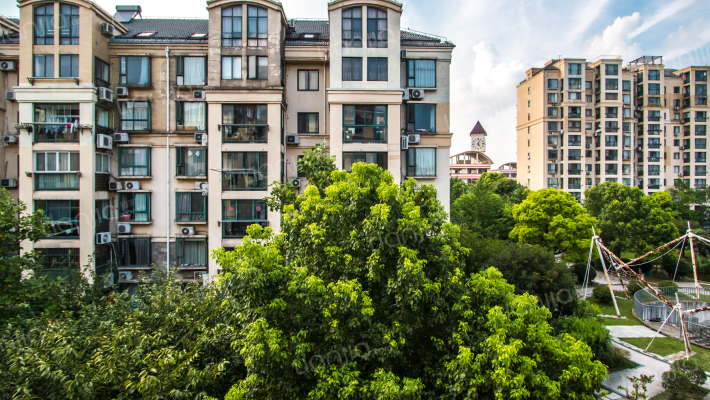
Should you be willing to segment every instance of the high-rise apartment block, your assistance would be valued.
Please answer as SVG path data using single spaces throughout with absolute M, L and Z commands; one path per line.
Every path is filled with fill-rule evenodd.
M 616 182 L 639 187 L 648 194 L 671 187 L 679 180 L 698 188 L 706 188 L 707 160 L 706 154 L 707 78 L 710 67 L 689 67 L 679 70 L 665 68 L 662 57 L 644 56 L 624 65 L 620 56 L 602 56 L 592 61 L 568 58 L 551 60 L 542 68 L 531 68 L 526 73 L 526 79 L 517 86 L 517 141 L 518 181 L 532 189 L 553 188 L 564 190 L 581 200 L 585 189 L 606 181 Z
M 328 3 L 328 20 L 288 20 L 281 3 L 271 0 L 208 0 L 208 19 L 142 19 L 141 6 L 118 6 L 114 16 L 89 0 L 51 2 L 19 0 L 19 19 L 0 18 L 0 88 L 5 95 L 0 103 L 0 127 L 6 144 L 0 152 L 4 176 L 3 185 L 32 209 L 44 209 L 55 227 L 51 237 L 23 247 L 42 251 L 46 265 L 89 265 L 100 273 L 108 272 L 107 265 L 116 260 L 119 284 L 133 285 L 137 277 L 155 268 L 176 270 L 180 278 L 188 281 L 219 273 L 208 255 L 210 249 L 236 247 L 251 223 L 279 229 L 280 213 L 268 210 L 264 200 L 272 181 L 290 181 L 302 192 L 307 183 L 297 168 L 298 158 L 317 143 L 325 143 L 340 169 L 349 170 L 355 162 L 372 162 L 390 171 L 397 183 L 411 177 L 436 187 L 440 201 L 449 209 L 448 163 L 450 143 L 449 70 L 454 45 L 446 40 L 401 28 L 402 4 L 389 0 L 336 0 Z

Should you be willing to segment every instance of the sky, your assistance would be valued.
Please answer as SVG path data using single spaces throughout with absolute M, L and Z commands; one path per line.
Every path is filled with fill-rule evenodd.
M 644 55 L 663 56 L 666 68 L 681 68 L 691 65 L 705 65 L 710 63 L 710 0 L 597 0 L 593 2 L 575 2 L 563 0 L 401 0 L 403 6 L 402 27 L 443 36 L 456 44 L 451 67 L 451 127 L 453 134 L 451 154 L 471 149 L 468 133 L 479 120 L 487 131 L 487 153 L 497 165 L 516 160 L 516 86 L 524 79 L 527 68 L 543 66 L 550 59 L 561 57 L 593 59 L 601 55 L 621 55 L 625 63 Z M 141 4 L 144 17 L 207 18 L 205 2 L 197 0 L 94 0 L 111 13 L 117 4 Z M 327 0 L 282 0 L 288 18 L 327 18 Z M 19 15 L 14 0 L 0 1 L 0 14 L 7 16 Z

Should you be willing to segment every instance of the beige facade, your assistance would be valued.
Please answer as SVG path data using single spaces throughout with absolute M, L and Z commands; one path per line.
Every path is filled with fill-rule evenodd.
M 679 71 L 664 68 L 661 57 L 643 57 L 624 66 L 620 56 L 601 56 L 594 60 L 576 59 L 551 60 L 542 68 L 532 68 L 526 72 L 526 79 L 517 86 L 518 110 L 517 139 L 518 181 L 532 189 L 555 188 L 568 191 L 581 201 L 585 189 L 605 181 L 611 181 L 639 187 L 648 193 L 666 189 L 680 177 L 696 187 L 705 187 L 705 142 L 706 95 L 697 95 L 691 87 L 691 76 L 706 79 L 708 67 L 692 67 Z M 703 151 L 682 153 L 683 150 L 695 150 L 696 142 L 690 143 L 691 136 L 698 136 L 697 149 Z M 700 81 L 697 91 L 706 94 L 706 82 Z M 680 139 L 681 133 L 688 136 L 683 143 Z
M 318 143 L 325 143 L 341 169 L 359 161 L 375 162 L 390 171 L 398 183 L 412 176 L 423 184 L 434 184 L 444 207 L 449 208 L 450 89 L 448 76 L 454 44 L 429 36 L 400 29 L 402 5 L 391 0 L 342 0 L 329 3 L 329 20 L 288 20 L 279 2 L 268 0 L 208 0 L 208 19 L 142 19 L 139 6 L 119 6 L 113 16 L 91 1 L 40 2 L 18 1 L 20 19 L 0 19 L 0 27 L 9 33 L 0 42 L 0 61 L 15 61 L 16 71 L 0 72 L 0 86 L 14 95 L 15 101 L 0 101 L 2 134 L 19 139 L 0 151 L 5 177 L 19 181 L 10 191 L 32 209 L 45 209 L 55 227 L 52 236 L 35 244 L 23 243 L 24 250 L 42 249 L 48 268 L 66 264 L 87 266 L 103 274 L 111 264 L 117 282 L 130 288 L 139 276 L 155 268 L 176 270 L 179 278 L 190 282 L 219 272 L 208 256 L 210 249 L 237 247 L 248 225 L 256 223 L 279 230 L 280 213 L 267 210 L 264 200 L 272 181 L 299 182 L 298 157 Z M 104 243 L 103 233 L 111 233 L 111 241 Z

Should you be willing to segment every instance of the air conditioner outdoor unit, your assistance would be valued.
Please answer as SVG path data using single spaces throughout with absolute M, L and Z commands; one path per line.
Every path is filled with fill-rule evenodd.
M 409 101 L 411 96 L 410 95 L 410 91 L 408 90 L 404 90 L 403 93 L 403 101 Z
M 111 242 L 111 233 L 109 232 L 104 232 L 102 233 L 97 233 L 96 236 L 96 243 L 97 245 L 106 244 Z
M 13 61 L 1 61 L 0 64 L 0 71 L 10 72 L 11 71 L 16 71 L 16 63 Z
M 115 283 L 115 276 L 113 272 L 109 274 L 109 279 L 107 283 L 104 287 L 105 288 L 107 288 L 113 286 Z
M 194 272 L 193 279 L 198 282 L 203 282 L 206 274 L 205 272 Z
M 680 122 L 681 124 L 685 124 L 685 119 L 681 119 Z
M 113 91 L 107 88 L 102 87 L 98 87 L 98 98 L 100 101 L 104 101 L 113 102 Z
M 3 142 L 6 144 L 10 145 L 14 145 L 18 143 L 18 137 L 13 135 L 8 135 L 3 137 Z
M 679 173 L 678 174 L 679 177 L 683 177 L 683 173 L 681 172 Z
M 401 149 L 403 150 L 407 150 L 409 146 L 408 137 L 409 136 L 405 136 L 401 137 Z
M 286 144 L 297 145 L 300 143 L 300 138 L 298 135 L 294 134 L 292 135 L 286 135 Z
M 140 190 L 140 182 L 136 181 L 129 181 L 124 183 L 124 186 L 126 190 Z
M 127 234 L 131 233 L 131 225 L 129 224 L 118 224 L 117 227 L 117 232 L 120 234 Z
M 128 96 L 128 88 L 126 87 L 116 87 L 116 96 L 120 97 L 124 97 Z
M 292 182 L 291 182 L 294 187 L 301 187 L 301 180 L 299 179 L 293 179 Z
M 124 189 L 121 182 L 109 182 L 109 190 L 115 191 Z
M 685 146 L 680 146 L 679 150 L 680 149 L 681 150 L 685 150 Z
M 109 36 L 115 36 L 115 26 L 109 23 L 101 23 L 100 26 L 101 30 L 101 34 Z
M 18 184 L 17 180 L 15 179 L 4 179 L 0 180 L 0 187 L 7 188 L 17 188 Z
M 194 137 L 195 142 L 201 145 L 206 147 L 208 143 L 208 139 L 207 134 L 203 133 L 196 133 L 195 132 Z
M 118 132 L 120 133 L 114 133 L 113 136 L 113 140 L 116 142 L 127 142 L 129 141 L 129 137 L 128 133 L 122 132 Z
M 133 273 L 129 271 L 120 271 L 119 274 L 119 282 L 123 282 L 133 280 Z
M 208 182 L 195 182 L 195 190 L 199 190 L 206 189 L 208 186 Z
M 97 149 L 112 149 L 113 145 L 113 139 L 110 135 L 97 134 L 97 140 L 96 145 Z
M 16 95 L 14 91 L 6 91 L 6 100 L 11 101 L 15 101 L 16 99 Z
M 408 137 L 408 143 L 411 144 L 419 144 L 421 140 L 421 138 L 420 134 L 409 134 Z
M 591 171 L 586 171 L 586 175 L 591 175 Z
M 402 59 L 406 59 L 407 57 L 407 51 L 406 49 L 402 49 L 401 52 L 401 57 Z
M 196 99 L 204 99 L 205 97 L 205 92 L 203 91 L 194 91 L 193 94 L 193 98 Z
M 424 95 L 424 90 L 422 89 L 421 89 L 414 88 L 410 89 L 410 99 L 423 100 L 425 96 Z
M 679 107 L 678 106 L 674 106 L 673 109 L 675 111 L 679 110 Z
M 562 128 L 559 133 L 562 134 L 564 134 L 564 130 Z
M 182 227 L 181 230 L 181 234 L 184 235 L 188 235 L 190 236 L 195 235 L 195 231 L 194 227 Z

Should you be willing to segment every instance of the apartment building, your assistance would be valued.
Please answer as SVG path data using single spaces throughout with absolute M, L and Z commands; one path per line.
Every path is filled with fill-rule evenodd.
M 49 268 L 59 265 L 88 266 L 104 274 L 115 261 L 114 277 L 125 289 L 135 287 L 136 279 L 156 268 L 175 270 L 184 281 L 199 281 L 219 271 L 209 256 L 210 249 L 236 247 L 251 223 L 279 229 L 280 213 L 268 210 L 264 201 L 272 181 L 291 181 L 302 191 L 307 184 L 297 168 L 298 157 L 318 143 L 325 143 L 341 169 L 349 170 L 354 162 L 373 162 L 390 171 L 398 183 L 411 177 L 423 184 L 433 184 L 447 211 L 449 206 L 448 160 L 450 144 L 449 70 L 454 44 L 438 37 L 400 28 L 402 4 L 388 0 L 336 0 L 328 3 L 328 20 L 289 20 L 279 2 L 271 0 L 208 0 L 208 19 L 143 19 L 141 6 L 118 6 L 113 15 L 92 1 L 76 0 L 53 2 L 19 0 L 19 19 L 0 19 L 1 29 L 9 31 L 0 42 L 0 62 L 15 63 L 0 74 L 9 101 L 4 102 L 3 133 L 9 145 L 2 148 L 4 173 L 12 194 L 34 209 L 44 209 L 55 227 L 51 237 L 22 247 L 41 251 Z
M 620 56 L 602 56 L 592 60 L 567 58 L 551 60 L 542 68 L 531 68 L 526 73 L 526 79 L 517 86 L 518 111 L 517 116 L 517 139 L 518 181 L 532 189 L 555 188 L 567 191 L 580 201 L 585 189 L 606 181 L 636 186 L 648 193 L 664 190 L 680 179 L 697 187 L 706 187 L 705 122 L 707 108 L 706 83 L 708 67 L 689 67 L 680 71 L 665 68 L 661 56 L 644 56 L 624 66 Z

